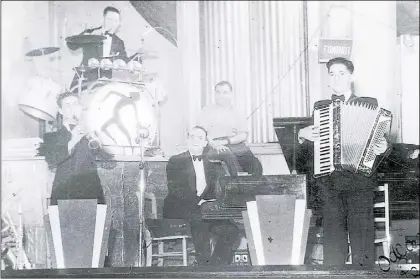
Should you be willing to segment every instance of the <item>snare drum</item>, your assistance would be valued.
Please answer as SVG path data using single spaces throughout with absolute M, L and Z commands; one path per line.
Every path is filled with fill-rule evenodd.
M 103 148 L 108 152 L 112 154 L 131 155 L 140 154 L 140 146 L 136 141 L 140 132 L 147 128 L 149 133 L 147 138 L 143 140 L 143 146 L 147 148 L 153 145 L 153 141 L 157 131 L 157 119 L 155 110 L 153 97 L 145 86 L 122 83 L 98 81 L 91 85 L 87 90 L 83 92 L 81 97 L 85 110 L 84 115 L 88 132 L 95 132 L 99 139 Z

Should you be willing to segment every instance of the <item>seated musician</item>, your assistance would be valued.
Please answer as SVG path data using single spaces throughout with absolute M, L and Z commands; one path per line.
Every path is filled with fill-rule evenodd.
M 98 43 L 89 43 L 85 44 L 67 43 L 67 45 L 72 51 L 83 47 L 83 59 L 81 65 L 88 66 L 89 59 L 96 58 L 99 62 L 104 58 L 109 57 L 113 57 L 113 59 L 121 59 L 127 62 L 127 56 L 124 43 L 116 34 L 120 27 L 120 11 L 113 7 L 106 7 L 103 12 L 103 16 L 104 20 L 103 25 L 95 28 L 85 30 L 79 35 L 102 35 L 106 37 L 105 41 Z M 84 75 L 88 82 L 98 80 L 97 68 L 92 70 L 88 70 Z M 112 75 L 111 70 L 101 70 L 101 75 L 111 79 Z M 72 82 L 71 87 L 72 88 L 78 84 L 78 76 L 76 74 Z
M 59 112 L 63 117 L 63 126 L 56 132 L 44 134 L 44 151 L 45 159 L 50 169 L 55 170 L 55 175 L 52 188 L 51 199 L 51 205 L 57 205 L 57 200 L 78 199 L 97 199 L 99 204 L 105 204 L 104 194 L 97 171 L 96 158 L 100 151 L 89 147 L 89 141 L 82 123 L 80 122 L 82 110 L 78 95 L 74 93 L 67 92 L 59 95 L 57 102 L 59 108 Z
M 261 176 L 263 172 L 261 163 L 260 162 L 245 143 L 248 135 L 246 118 L 233 107 L 233 89 L 231 84 L 226 81 L 222 81 L 215 85 L 215 99 L 216 103 L 208 106 L 204 107 L 198 118 L 197 125 L 204 127 L 208 132 L 208 143 L 211 148 L 209 154 L 210 158 L 224 161 L 231 176 L 237 176 L 237 172 L 244 171 L 256 176 Z
M 323 243 L 324 265 L 344 265 L 348 254 L 348 238 L 346 226 L 349 232 L 353 263 L 368 268 L 373 268 L 375 260 L 374 243 L 373 188 L 377 186 L 375 176 L 369 177 L 347 171 L 336 170 L 329 175 L 315 179 L 318 186 L 323 204 L 323 222 L 324 238 Z M 354 69 L 353 62 L 341 57 L 332 59 L 326 64 L 329 75 L 329 86 L 333 91 L 332 100 L 339 98 L 347 104 L 358 103 L 378 106 L 377 100 L 373 98 L 356 96 L 352 90 L 352 76 Z M 312 125 L 299 130 L 299 142 L 302 143 L 306 140 L 313 142 L 320 140 L 319 127 Z M 387 139 L 383 138 L 376 145 L 373 152 L 377 155 L 384 153 L 388 147 Z
M 204 128 L 197 126 L 190 130 L 188 141 L 188 151 L 171 157 L 170 158 L 166 168 L 168 184 L 168 194 L 164 201 L 163 218 L 168 219 L 183 219 L 190 223 L 191 227 L 192 239 L 195 247 L 196 255 L 196 260 L 198 265 L 217 265 L 230 264 L 232 259 L 232 247 L 239 237 L 239 229 L 228 221 L 207 221 L 202 219 L 201 212 L 201 205 L 208 200 L 216 198 L 215 193 L 215 188 L 217 176 L 216 165 L 210 162 L 207 153 L 207 133 Z M 211 232 L 216 235 L 216 244 L 212 255 L 211 253 L 210 242 Z

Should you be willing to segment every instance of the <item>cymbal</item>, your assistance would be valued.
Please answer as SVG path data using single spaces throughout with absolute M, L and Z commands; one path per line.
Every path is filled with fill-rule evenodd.
M 158 74 L 156 73 L 143 73 L 142 77 L 144 81 L 145 80 L 150 80 L 154 79 L 158 77 Z
M 90 44 L 99 43 L 105 40 L 106 38 L 105 36 L 97 35 L 75 35 L 73 36 L 67 37 L 66 40 L 67 42 L 77 44 Z
M 41 48 L 33 50 L 24 55 L 28 57 L 41 56 L 53 53 L 59 50 L 59 48 L 57 47 L 44 47 L 46 48 Z

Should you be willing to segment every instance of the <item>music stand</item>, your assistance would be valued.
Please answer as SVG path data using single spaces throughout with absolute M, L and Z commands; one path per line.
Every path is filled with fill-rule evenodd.
M 273 124 L 278 140 L 281 147 L 287 163 L 290 170 L 291 170 L 291 174 L 297 174 L 297 168 L 296 164 L 297 156 L 297 151 L 299 147 L 298 138 L 298 133 L 300 129 L 310 125 L 312 120 L 312 117 L 288 117 L 286 118 L 273 118 Z

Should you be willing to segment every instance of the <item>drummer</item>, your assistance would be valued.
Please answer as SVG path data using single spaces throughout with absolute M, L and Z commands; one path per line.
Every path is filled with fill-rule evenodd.
M 91 43 L 86 43 L 68 42 L 67 45 L 71 50 L 75 50 L 79 48 L 83 48 L 83 56 L 82 65 L 87 66 L 89 59 L 94 58 L 100 61 L 105 58 L 112 60 L 121 59 L 127 62 L 127 56 L 124 43 L 116 34 L 120 27 L 121 23 L 120 11 L 113 7 L 106 7 L 103 12 L 104 20 L 102 26 L 85 30 L 79 35 L 96 35 L 105 36 L 106 40 L 94 42 L 93 38 Z M 98 80 L 98 74 L 97 69 L 92 69 L 85 72 L 84 76 L 87 82 Z M 112 74 L 112 70 L 101 70 L 101 76 L 111 78 Z M 78 76 L 76 73 L 70 88 L 74 88 L 78 83 Z

